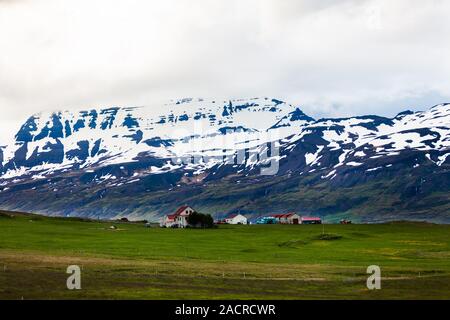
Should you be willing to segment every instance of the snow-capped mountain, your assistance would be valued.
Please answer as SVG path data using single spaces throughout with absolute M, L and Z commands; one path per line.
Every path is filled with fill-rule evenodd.
M 237 210 L 251 214 L 288 210 L 334 216 L 349 215 L 361 220 L 390 220 L 398 218 L 450 221 L 450 156 L 450 104 L 438 105 L 424 112 L 403 112 L 393 118 L 373 116 L 315 120 L 302 112 L 300 108 L 275 99 L 257 98 L 253 99 L 208 101 L 201 99 L 184 99 L 165 104 L 142 107 L 114 107 L 38 114 L 30 117 L 17 132 L 14 140 L 0 148 L 0 207 L 58 215 L 155 217 L 171 211 L 177 203 L 189 203 L 212 213 L 225 213 Z M 391 216 L 388 211 L 390 206 L 399 215 Z M 387 195 L 380 188 L 391 191 Z M 429 206 L 428 214 L 424 204 Z
M 138 161 L 139 157 L 147 155 L 159 159 L 170 159 L 200 153 L 206 157 L 210 157 L 235 152 L 239 145 L 244 145 L 249 149 L 278 138 L 280 134 L 287 136 L 298 132 L 298 128 L 309 123 L 313 120 L 294 107 L 278 100 L 259 99 L 224 101 L 211 101 L 184 99 L 179 101 L 162 106 L 91 109 L 85 111 L 73 112 L 68 111 L 34 115 L 22 126 L 12 142 L 0 152 L 0 168 L 3 172 L 2 179 L 26 177 L 40 178 L 56 171 L 78 168 L 86 169 L 114 164 Z M 162 167 L 154 167 L 154 172 L 181 168 L 166 161 Z M 209 166 L 217 163 L 205 163 Z M 264 135 L 263 132 L 274 133 Z
M 392 119 L 375 116 L 367 116 L 339 119 L 322 119 L 309 124 L 302 128 L 300 132 L 289 139 L 286 148 L 294 150 L 294 148 L 305 150 L 305 143 L 314 139 L 312 150 L 304 155 L 306 165 L 314 169 L 334 168 L 328 176 L 333 177 L 336 170 L 343 166 L 357 167 L 367 165 L 372 159 L 388 158 L 400 155 L 403 151 L 419 151 L 438 166 L 442 165 L 450 154 L 450 104 L 436 105 L 427 111 L 414 113 L 409 111 L 401 113 Z M 368 171 L 374 171 L 382 168 L 367 168 Z M 331 161 L 320 161 L 332 157 Z

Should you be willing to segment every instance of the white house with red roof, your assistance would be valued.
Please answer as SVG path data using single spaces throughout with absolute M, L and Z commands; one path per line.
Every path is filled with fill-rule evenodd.
M 300 216 L 295 213 L 288 213 L 284 214 L 279 214 L 271 215 L 276 219 L 277 219 L 279 224 L 299 224 L 301 223 Z
M 196 211 L 190 207 L 186 205 L 178 208 L 175 212 L 175 213 L 165 216 L 162 220 L 160 224 L 161 227 L 165 227 L 169 228 L 174 227 L 184 228 L 188 226 L 188 222 L 187 220 L 188 216 L 194 212 Z
M 247 224 L 247 219 L 244 215 L 238 214 L 232 214 L 225 218 L 225 223 L 230 224 L 235 224 L 233 225 L 242 224 Z

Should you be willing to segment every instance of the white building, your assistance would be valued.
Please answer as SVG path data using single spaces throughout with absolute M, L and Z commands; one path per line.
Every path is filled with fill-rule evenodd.
M 165 227 L 169 228 L 175 226 L 180 228 L 184 228 L 188 225 L 188 221 L 187 220 L 188 216 L 194 212 L 194 211 L 195 210 L 188 206 L 183 206 L 179 208 L 178 208 L 176 212 L 173 214 L 165 216 L 162 220 L 160 224 L 161 227 Z
M 290 213 L 286 214 L 276 214 L 272 216 L 277 219 L 279 224 L 300 224 L 301 222 L 301 217 L 298 215 L 294 213 Z
M 234 214 L 229 216 L 225 219 L 225 223 L 230 224 L 235 224 L 233 225 L 242 224 L 247 224 L 247 218 L 244 216 L 240 214 Z

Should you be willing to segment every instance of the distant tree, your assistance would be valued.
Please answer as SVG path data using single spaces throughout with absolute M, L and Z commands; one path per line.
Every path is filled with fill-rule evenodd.
M 194 212 L 188 216 L 187 221 L 189 225 L 189 226 L 199 228 L 210 228 L 214 227 L 214 221 L 211 215 L 209 214 L 204 214 L 196 212 Z
M 210 228 L 214 227 L 214 221 L 213 217 L 209 214 L 205 215 L 204 216 L 204 226 L 208 227 L 206 228 Z

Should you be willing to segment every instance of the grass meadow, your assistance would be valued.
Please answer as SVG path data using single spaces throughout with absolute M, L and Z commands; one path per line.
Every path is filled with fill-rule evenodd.
M 0 299 L 450 299 L 450 225 L 404 222 L 364 225 L 282 225 L 220 226 L 216 229 L 177 229 L 147 228 L 142 224 L 55 218 L 0 212 Z M 82 270 L 81 279 L 82 289 L 70 291 L 66 287 L 66 268 L 70 265 L 79 265 Z M 366 270 L 369 265 L 380 265 L 382 274 L 381 290 L 368 290 L 366 286 L 367 275 Z M 109 229 L 114 224 L 118 229 Z

